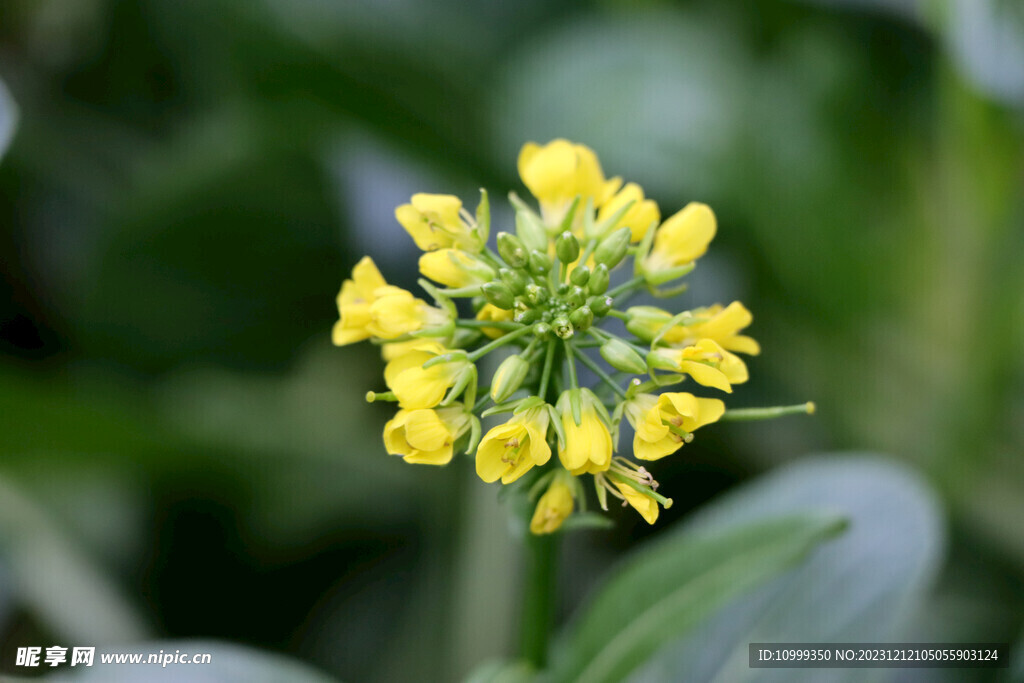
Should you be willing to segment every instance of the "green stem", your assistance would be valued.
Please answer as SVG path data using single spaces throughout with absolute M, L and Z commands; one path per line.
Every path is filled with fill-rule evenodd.
M 591 359 L 581 352 L 578 356 L 581 362 L 597 375 L 601 379 L 618 395 L 622 398 L 626 399 L 626 392 L 602 369 Z
M 552 371 L 554 358 L 556 347 L 556 343 L 552 340 L 548 343 L 543 367 L 538 396 L 547 400 L 547 392 Z
M 570 385 L 573 389 L 579 387 L 575 364 L 575 359 L 571 344 L 567 340 L 563 340 L 566 356 L 566 363 L 570 379 Z
M 493 328 L 501 330 L 505 330 L 514 331 L 526 327 L 521 323 L 505 321 L 487 321 L 479 320 L 459 319 L 455 321 L 456 326 L 468 328 Z
M 635 289 L 644 284 L 645 280 L 643 276 L 638 276 L 608 291 L 606 295 L 614 298 L 615 297 L 621 294 Z
M 494 350 L 503 346 L 526 334 L 532 332 L 532 328 L 528 326 L 523 326 L 519 329 L 508 333 L 468 354 L 468 358 L 471 362 L 475 362 L 480 358 Z
M 547 649 L 554 613 L 556 578 L 556 564 L 559 534 L 536 535 L 528 532 L 525 540 L 526 546 L 526 581 L 523 602 L 520 645 L 522 658 L 529 662 L 538 670 L 544 669 L 547 659 Z M 527 516 L 532 511 L 527 508 Z
M 763 408 L 729 409 L 720 417 L 718 421 L 746 421 L 772 419 L 789 415 L 802 414 L 813 414 L 817 408 L 813 402 L 788 406 L 784 406 Z
M 608 315 L 617 318 L 626 322 L 630 321 L 630 316 L 624 312 L 613 309 L 606 314 Z

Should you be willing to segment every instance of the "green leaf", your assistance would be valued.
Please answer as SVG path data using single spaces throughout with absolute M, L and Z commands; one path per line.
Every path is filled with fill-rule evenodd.
M 782 517 L 731 528 L 712 534 L 691 534 L 655 544 L 638 553 L 612 576 L 569 630 L 554 654 L 552 672 L 553 681 L 585 681 L 589 683 L 620 681 L 666 643 L 686 632 L 734 597 L 774 577 L 801 561 L 818 544 L 837 535 L 845 528 L 845 519 L 831 514 L 822 513 Z
M 494 660 L 485 662 L 477 667 L 464 679 L 464 683 L 527 683 L 534 680 L 535 673 L 529 664 L 523 661 L 513 661 Z

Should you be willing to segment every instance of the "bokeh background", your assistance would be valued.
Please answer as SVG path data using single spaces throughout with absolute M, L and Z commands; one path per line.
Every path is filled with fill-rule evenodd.
M 653 529 L 625 510 L 613 531 L 577 533 L 564 552 L 563 618 L 619 555 L 735 485 L 810 452 L 854 449 L 881 452 L 908 464 L 936 489 L 947 527 L 948 547 L 919 619 L 938 640 L 1020 641 L 1024 610 L 1024 7 L 1015 0 L 544 2 L 373 0 L 3 0 L 0 23 L 0 171 L 0 672 L 12 672 L 15 645 L 190 638 L 219 639 L 289 656 L 351 681 L 455 680 L 484 658 L 514 651 L 518 553 L 495 489 L 476 482 L 468 463 L 441 469 L 408 466 L 386 455 L 379 439 L 389 408 L 363 403 L 363 391 L 381 385 L 379 358 L 367 345 L 336 350 L 329 343 L 336 291 L 358 257 L 370 252 L 391 282 L 414 287 L 416 248 L 393 219 L 393 208 L 418 191 L 455 193 L 471 206 L 481 185 L 498 197 L 519 186 L 514 161 L 523 141 L 567 137 L 595 148 L 607 173 L 638 181 L 668 214 L 692 199 L 710 203 L 719 217 L 719 234 L 678 307 L 741 298 L 756 315 L 751 332 L 764 346 L 734 406 L 818 402 L 817 417 L 708 427 L 682 456 L 659 462 L 658 478 L 677 502 Z

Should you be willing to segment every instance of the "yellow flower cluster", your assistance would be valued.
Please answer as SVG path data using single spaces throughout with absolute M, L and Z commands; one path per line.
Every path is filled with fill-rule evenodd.
M 663 221 L 657 204 L 635 183 L 606 178 L 595 153 L 586 146 L 559 139 L 544 145 L 526 143 L 517 158 L 521 179 L 537 201 L 537 210 L 512 193 L 516 216 L 514 231 L 499 232 L 490 247 L 490 204 L 485 191 L 474 215 L 453 195 L 417 194 L 394 212 L 397 220 L 423 252 L 419 260 L 420 285 L 434 300 L 433 306 L 386 282 L 368 256 L 356 265 L 337 298 L 340 317 L 332 333 L 337 346 L 367 340 L 382 345 L 386 391 L 368 393 L 369 400 L 394 401 L 399 409 L 383 430 L 386 450 L 414 464 L 449 464 L 460 440 L 475 458 L 476 472 L 484 482 L 527 483 L 520 490 L 536 501 L 529 527 L 533 533 L 553 533 L 587 505 L 581 479 L 591 477 L 599 505 L 606 510 L 609 494 L 653 524 L 671 500 L 657 493 L 657 482 L 640 463 L 615 454 L 623 421 L 633 429 L 632 453 L 637 461 L 654 461 L 673 453 L 692 440 L 696 430 L 730 415 L 753 417 L 757 411 L 726 411 L 724 401 L 666 389 L 685 381 L 728 393 L 749 378 L 746 365 L 735 353 L 759 354 L 758 342 L 741 333 L 753 320 L 741 302 L 693 309 L 677 314 L 652 306 L 621 307 L 622 302 L 641 289 L 664 297 L 672 292 L 658 288 L 688 274 L 716 234 L 716 218 L 708 206 L 693 202 Z M 490 386 L 478 387 L 480 359 L 501 348 L 514 350 L 492 373 Z M 610 316 L 622 320 L 630 337 L 623 338 L 600 327 Z M 588 368 L 599 383 L 592 389 L 580 385 L 576 363 Z M 484 433 L 480 419 L 504 413 L 511 416 Z M 456 299 L 469 299 L 475 317 L 459 317 Z M 631 256 L 634 273 L 620 277 L 616 269 Z M 782 407 L 771 415 L 799 411 Z

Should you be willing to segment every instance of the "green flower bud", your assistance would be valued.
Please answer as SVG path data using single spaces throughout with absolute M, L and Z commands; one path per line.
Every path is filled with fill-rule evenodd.
M 602 294 L 608 289 L 609 283 L 609 267 L 603 263 L 599 263 L 593 270 L 589 280 L 588 287 L 591 294 L 598 295 Z
M 652 351 L 647 354 L 646 363 L 649 368 L 658 369 L 669 371 L 679 371 L 679 367 L 671 357 L 658 351 Z
M 518 237 L 506 232 L 500 232 L 497 236 L 497 246 L 499 254 L 504 261 L 512 268 L 522 268 L 527 265 L 529 256 L 528 252 L 523 243 Z
M 604 264 L 610 269 L 615 267 L 624 257 L 628 248 L 631 236 L 631 230 L 627 227 L 617 230 L 607 237 L 600 243 L 595 251 L 594 256 L 595 262 Z
M 523 324 L 531 324 L 537 322 L 541 319 L 542 315 L 541 310 L 534 308 L 529 308 L 517 313 L 514 317 L 514 321 Z
M 515 303 L 515 298 L 510 288 L 502 282 L 496 281 L 492 281 L 482 285 L 482 292 L 487 301 L 497 307 L 504 310 L 508 310 L 512 309 Z
M 499 278 L 516 294 L 523 294 L 526 284 L 526 279 L 520 271 L 507 268 L 501 268 L 498 272 Z
M 538 305 L 547 301 L 549 297 L 548 289 L 532 283 L 525 286 L 525 297 L 531 304 Z
M 594 315 L 591 309 L 587 306 L 583 305 L 571 313 L 569 317 L 570 322 L 580 331 L 584 331 L 592 325 L 594 319 Z
M 582 287 L 586 285 L 590 277 L 591 271 L 587 266 L 579 266 L 572 271 L 570 275 L 570 282 L 575 285 Z
M 613 304 L 613 300 L 611 297 L 603 296 L 591 296 L 587 303 L 588 305 L 597 316 L 602 317 L 608 314 L 611 309 Z
M 602 357 L 609 365 L 618 370 L 634 374 L 642 374 L 647 372 L 647 365 L 643 357 L 624 341 L 613 337 L 603 344 L 599 350 Z
M 518 211 L 515 219 L 516 227 L 516 234 L 525 246 L 527 250 L 538 250 L 543 251 L 547 249 L 548 245 L 548 236 L 546 230 L 542 224 L 538 222 L 536 216 L 524 211 Z
M 552 266 L 552 259 L 540 251 L 535 250 L 529 253 L 529 266 L 532 273 L 538 276 L 546 275 L 550 270 Z
M 552 324 L 555 334 L 562 339 L 568 339 L 572 337 L 574 333 L 574 329 L 567 316 L 563 315 L 556 316 L 552 322 Z
M 537 337 L 542 338 L 549 334 L 552 330 L 550 325 L 545 322 L 541 322 L 536 324 L 533 328 L 533 332 Z
M 564 296 L 568 293 L 570 289 L 570 285 L 566 283 L 560 283 L 556 289 L 556 293 L 560 296 Z
M 530 368 L 530 364 L 517 354 L 505 359 L 499 366 L 492 378 L 490 393 L 491 397 L 497 404 L 506 400 L 519 389 Z
M 556 239 L 555 244 L 556 254 L 561 262 L 565 264 L 574 263 L 579 256 L 580 248 L 578 240 L 570 231 L 564 231 Z
M 582 288 L 578 286 L 573 286 L 566 297 L 566 300 L 573 309 L 583 305 L 586 299 L 586 291 Z

